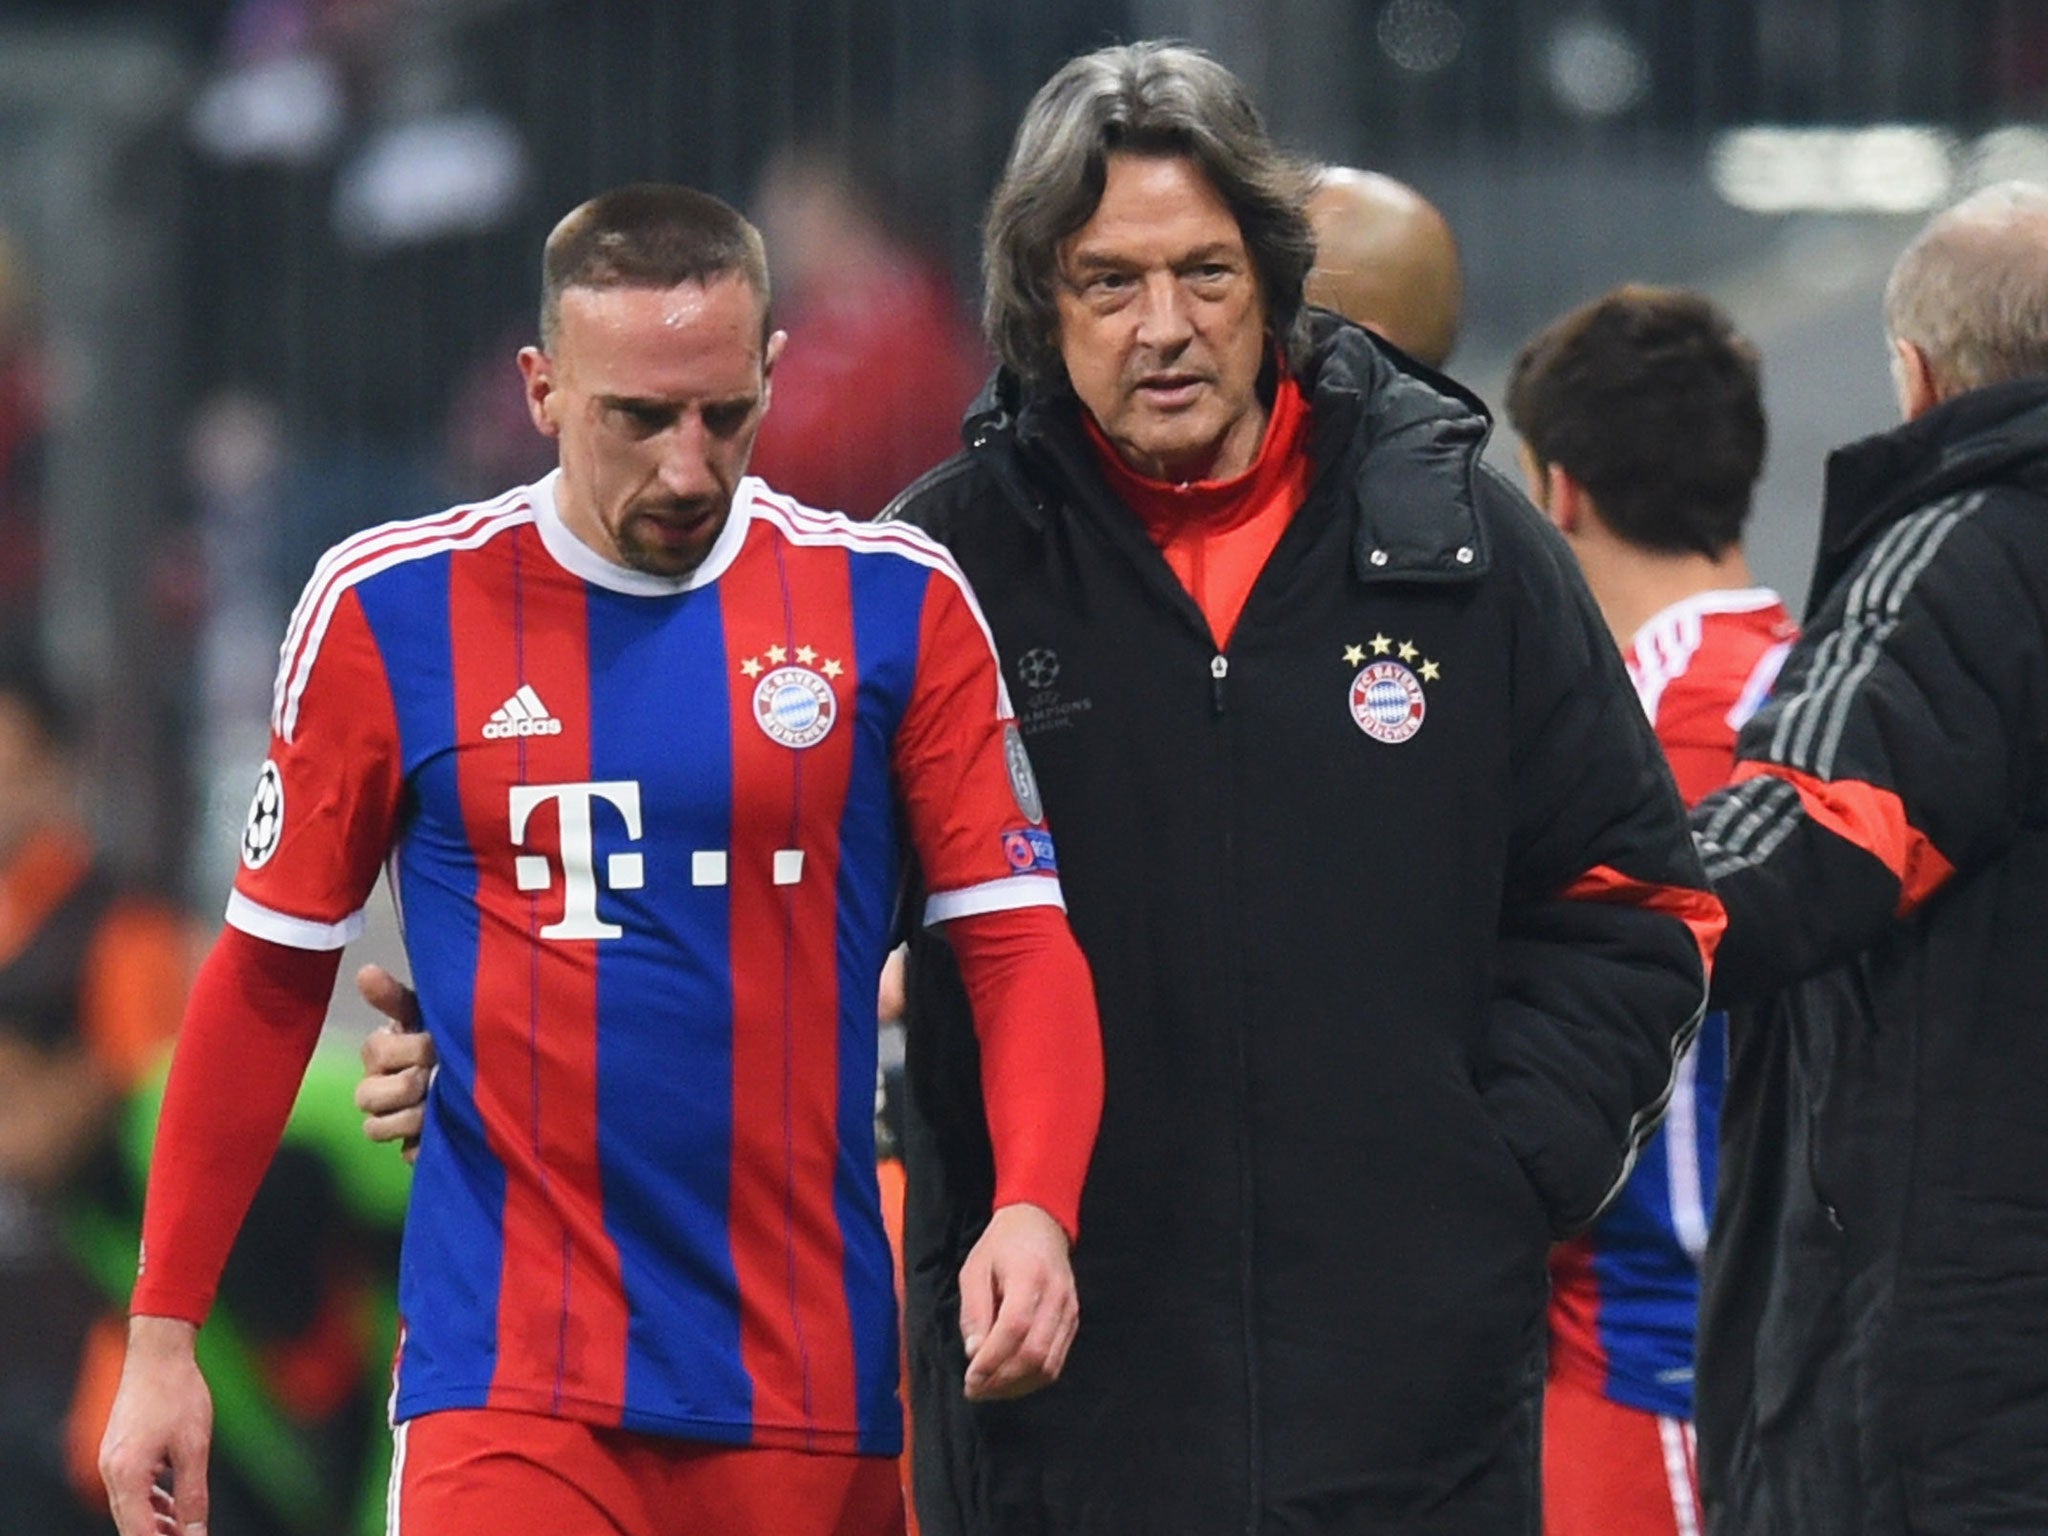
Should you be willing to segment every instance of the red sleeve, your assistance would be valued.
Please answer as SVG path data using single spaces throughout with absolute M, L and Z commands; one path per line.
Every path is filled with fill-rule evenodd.
M 130 1311 L 201 1323 L 207 1314 L 236 1234 L 277 1147 L 325 1017 L 340 959 L 339 949 L 312 951 L 275 944 L 226 927 L 199 970 L 177 1040 L 156 1137 L 144 1213 L 142 1259 Z
M 288 630 L 274 700 L 271 743 L 241 841 L 241 860 L 228 910 L 229 923 L 259 938 L 302 949 L 338 949 L 361 933 L 362 909 L 390 847 L 402 785 L 396 714 L 380 651 L 356 592 L 315 573 Z
M 978 913 L 1041 905 L 1063 908 L 1052 836 L 1046 826 L 1029 760 L 1002 682 L 992 642 L 963 576 L 949 563 L 934 570 L 925 590 L 915 681 L 892 751 L 895 774 L 928 896 L 924 919 L 928 925 Z
M 994 1207 L 1026 1201 L 1048 1211 L 1072 1237 L 1077 1236 L 1082 1188 L 1100 1120 L 1104 1075 L 1098 1015 L 1090 970 L 1061 911 L 1031 908 L 961 917 L 945 926 L 969 997 L 981 1050 L 981 1078 L 996 1172 Z

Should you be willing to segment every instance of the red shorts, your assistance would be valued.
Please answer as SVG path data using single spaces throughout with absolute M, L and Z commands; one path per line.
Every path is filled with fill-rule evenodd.
M 1542 1470 L 1545 1536 L 1700 1536 L 1705 1527 L 1698 1494 L 1694 1431 L 1691 1423 L 1618 1404 L 1576 1379 L 1553 1375 L 1546 1385 Z
M 433 1412 L 398 1426 L 394 1445 L 392 1536 L 494 1536 L 515 1530 L 571 1536 L 903 1536 L 905 1515 L 894 1459 L 764 1448 L 730 1448 L 516 1412 L 486 1409 Z

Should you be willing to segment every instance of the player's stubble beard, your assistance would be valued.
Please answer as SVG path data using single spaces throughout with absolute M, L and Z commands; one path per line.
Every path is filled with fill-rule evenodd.
M 731 515 L 731 502 L 728 498 L 717 501 L 709 499 L 686 501 L 664 500 L 657 504 L 637 503 L 627 509 L 613 538 L 621 562 L 631 570 L 667 579 L 685 578 L 703 563 Z M 688 524 L 686 540 L 663 539 L 659 530 L 671 523 Z

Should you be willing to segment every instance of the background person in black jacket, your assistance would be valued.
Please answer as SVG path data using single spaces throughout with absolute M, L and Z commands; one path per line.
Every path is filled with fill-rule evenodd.
M 2048 916 L 2048 189 L 2007 183 L 1980 192 L 1932 220 L 1894 267 L 1884 307 L 1904 425 L 1833 455 L 1807 627 L 1770 702 L 1739 738 L 1737 786 L 1698 807 L 1694 829 L 1730 916 L 1715 979 L 1716 996 L 1768 1005 L 1734 1019 L 1719 1202 L 1708 1251 L 1696 1395 L 1702 1478 L 1711 1529 L 1723 1536 L 1986 1536 L 2048 1530 Z

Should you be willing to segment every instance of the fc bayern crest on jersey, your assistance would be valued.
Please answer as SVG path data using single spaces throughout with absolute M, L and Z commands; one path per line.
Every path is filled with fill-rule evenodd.
M 835 724 L 838 712 L 836 696 L 827 678 L 805 666 L 787 665 L 768 671 L 757 684 L 753 700 L 754 715 L 765 734 L 781 745 L 797 749 L 808 748 L 823 740 Z
M 274 762 L 266 760 L 261 770 L 242 834 L 240 852 L 242 863 L 251 870 L 261 869 L 275 853 L 280 841 L 284 810 L 284 794 L 281 775 Z
M 1408 742 L 1422 727 L 1426 712 L 1425 692 L 1415 673 L 1400 661 L 1384 660 L 1368 664 L 1357 673 L 1350 686 L 1349 705 L 1353 719 L 1366 735 L 1387 745 Z

